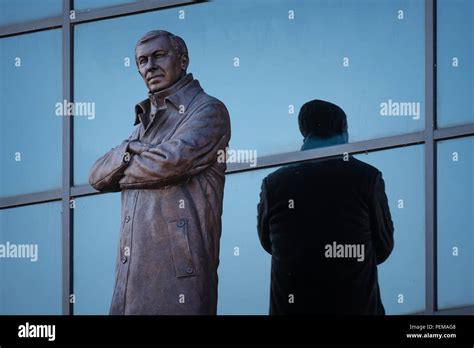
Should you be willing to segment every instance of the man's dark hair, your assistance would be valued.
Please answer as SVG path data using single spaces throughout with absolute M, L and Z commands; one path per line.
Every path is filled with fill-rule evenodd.
M 184 55 L 188 56 L 188 50 L 186 44 L 182 38 L 167 31 L 163 30 L 154 30 L 147 33 L 140 38 L 137 43 L 135 47 L 136 52 L 137 47 L 142 44 L 155 38 L 161 36 L 167 36 L 170 41 L 174 51 L 176 52 L 178 56 Z
M 304 138 L 311 135 L 326 138 L 342 134 L 347 132 L 347 117 L 343 110 L 338 106 L 329 102 L 321 100 L 313 100 L 306 103 L 301 107 L 298 118 L 299 126 L 300 131 Z

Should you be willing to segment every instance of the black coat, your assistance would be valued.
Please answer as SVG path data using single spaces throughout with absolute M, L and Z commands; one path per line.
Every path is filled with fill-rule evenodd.
M 375 168 L 350 156 L 346 161 L 339 156 L 327 159 L 317 160 L 286 166 L 271 174 L 263 180 L 258 211 L 258 232 L 262 247 L 272 255 L 270 309 L 271 314 L 385 314 L 378 283 L 377 265 L 385 261 L 393 249 L 393 227 L 381 172 Z

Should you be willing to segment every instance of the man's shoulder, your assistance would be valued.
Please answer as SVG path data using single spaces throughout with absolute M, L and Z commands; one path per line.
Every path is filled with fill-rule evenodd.
M 329 158 L 317 159 L 286 165 L 269 174 L 265 179 L 270 184 L 277 184 L 289 180 L 293 180 L 305 172 L 316 175 L 324 170 L 329 168 L 333 170 L 350 171 L 352 175 L 358 174 L 362 176 L 368 176 L 372 177 L 381 172 L 375 167 L 369 164 L 359 160 L 352 156 L 345 160 L 343 155 Z
M 350 156 L 350 160 L 346 162 L 350 162 L 354 167 L 356 167 L 367 170 L 368 171 L 371 173 L 377 173 L 380 171 L 376 167 L 358 159 L 352 156 Z

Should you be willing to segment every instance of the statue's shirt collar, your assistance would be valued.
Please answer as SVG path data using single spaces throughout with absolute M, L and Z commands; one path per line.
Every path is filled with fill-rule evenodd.
M 156 106 L 158 110 L 166 109 L 168 101 L 178 110 L 185 112 L 193 98 L 195 97 L 198 92 L 202 91 L 199 81 L 194 79 L 192 74 L 189 73 L 167 89 L 154 93 L 150 93 L 148 98 L 138 103 L 135 107 L 136 116 L 134 126 L 141 122 L 141 115 L 148 115 L 150 112 L 152 103 Z

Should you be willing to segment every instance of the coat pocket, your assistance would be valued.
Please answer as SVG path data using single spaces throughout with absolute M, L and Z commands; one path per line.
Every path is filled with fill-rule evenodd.
M 196 269 L 191 254 L 188 236 L 188 220 L 184 218 L 178 220 L 168 221 L 168 230 L 171 250 L 176 277 L 188 277 L 196 275 Z

